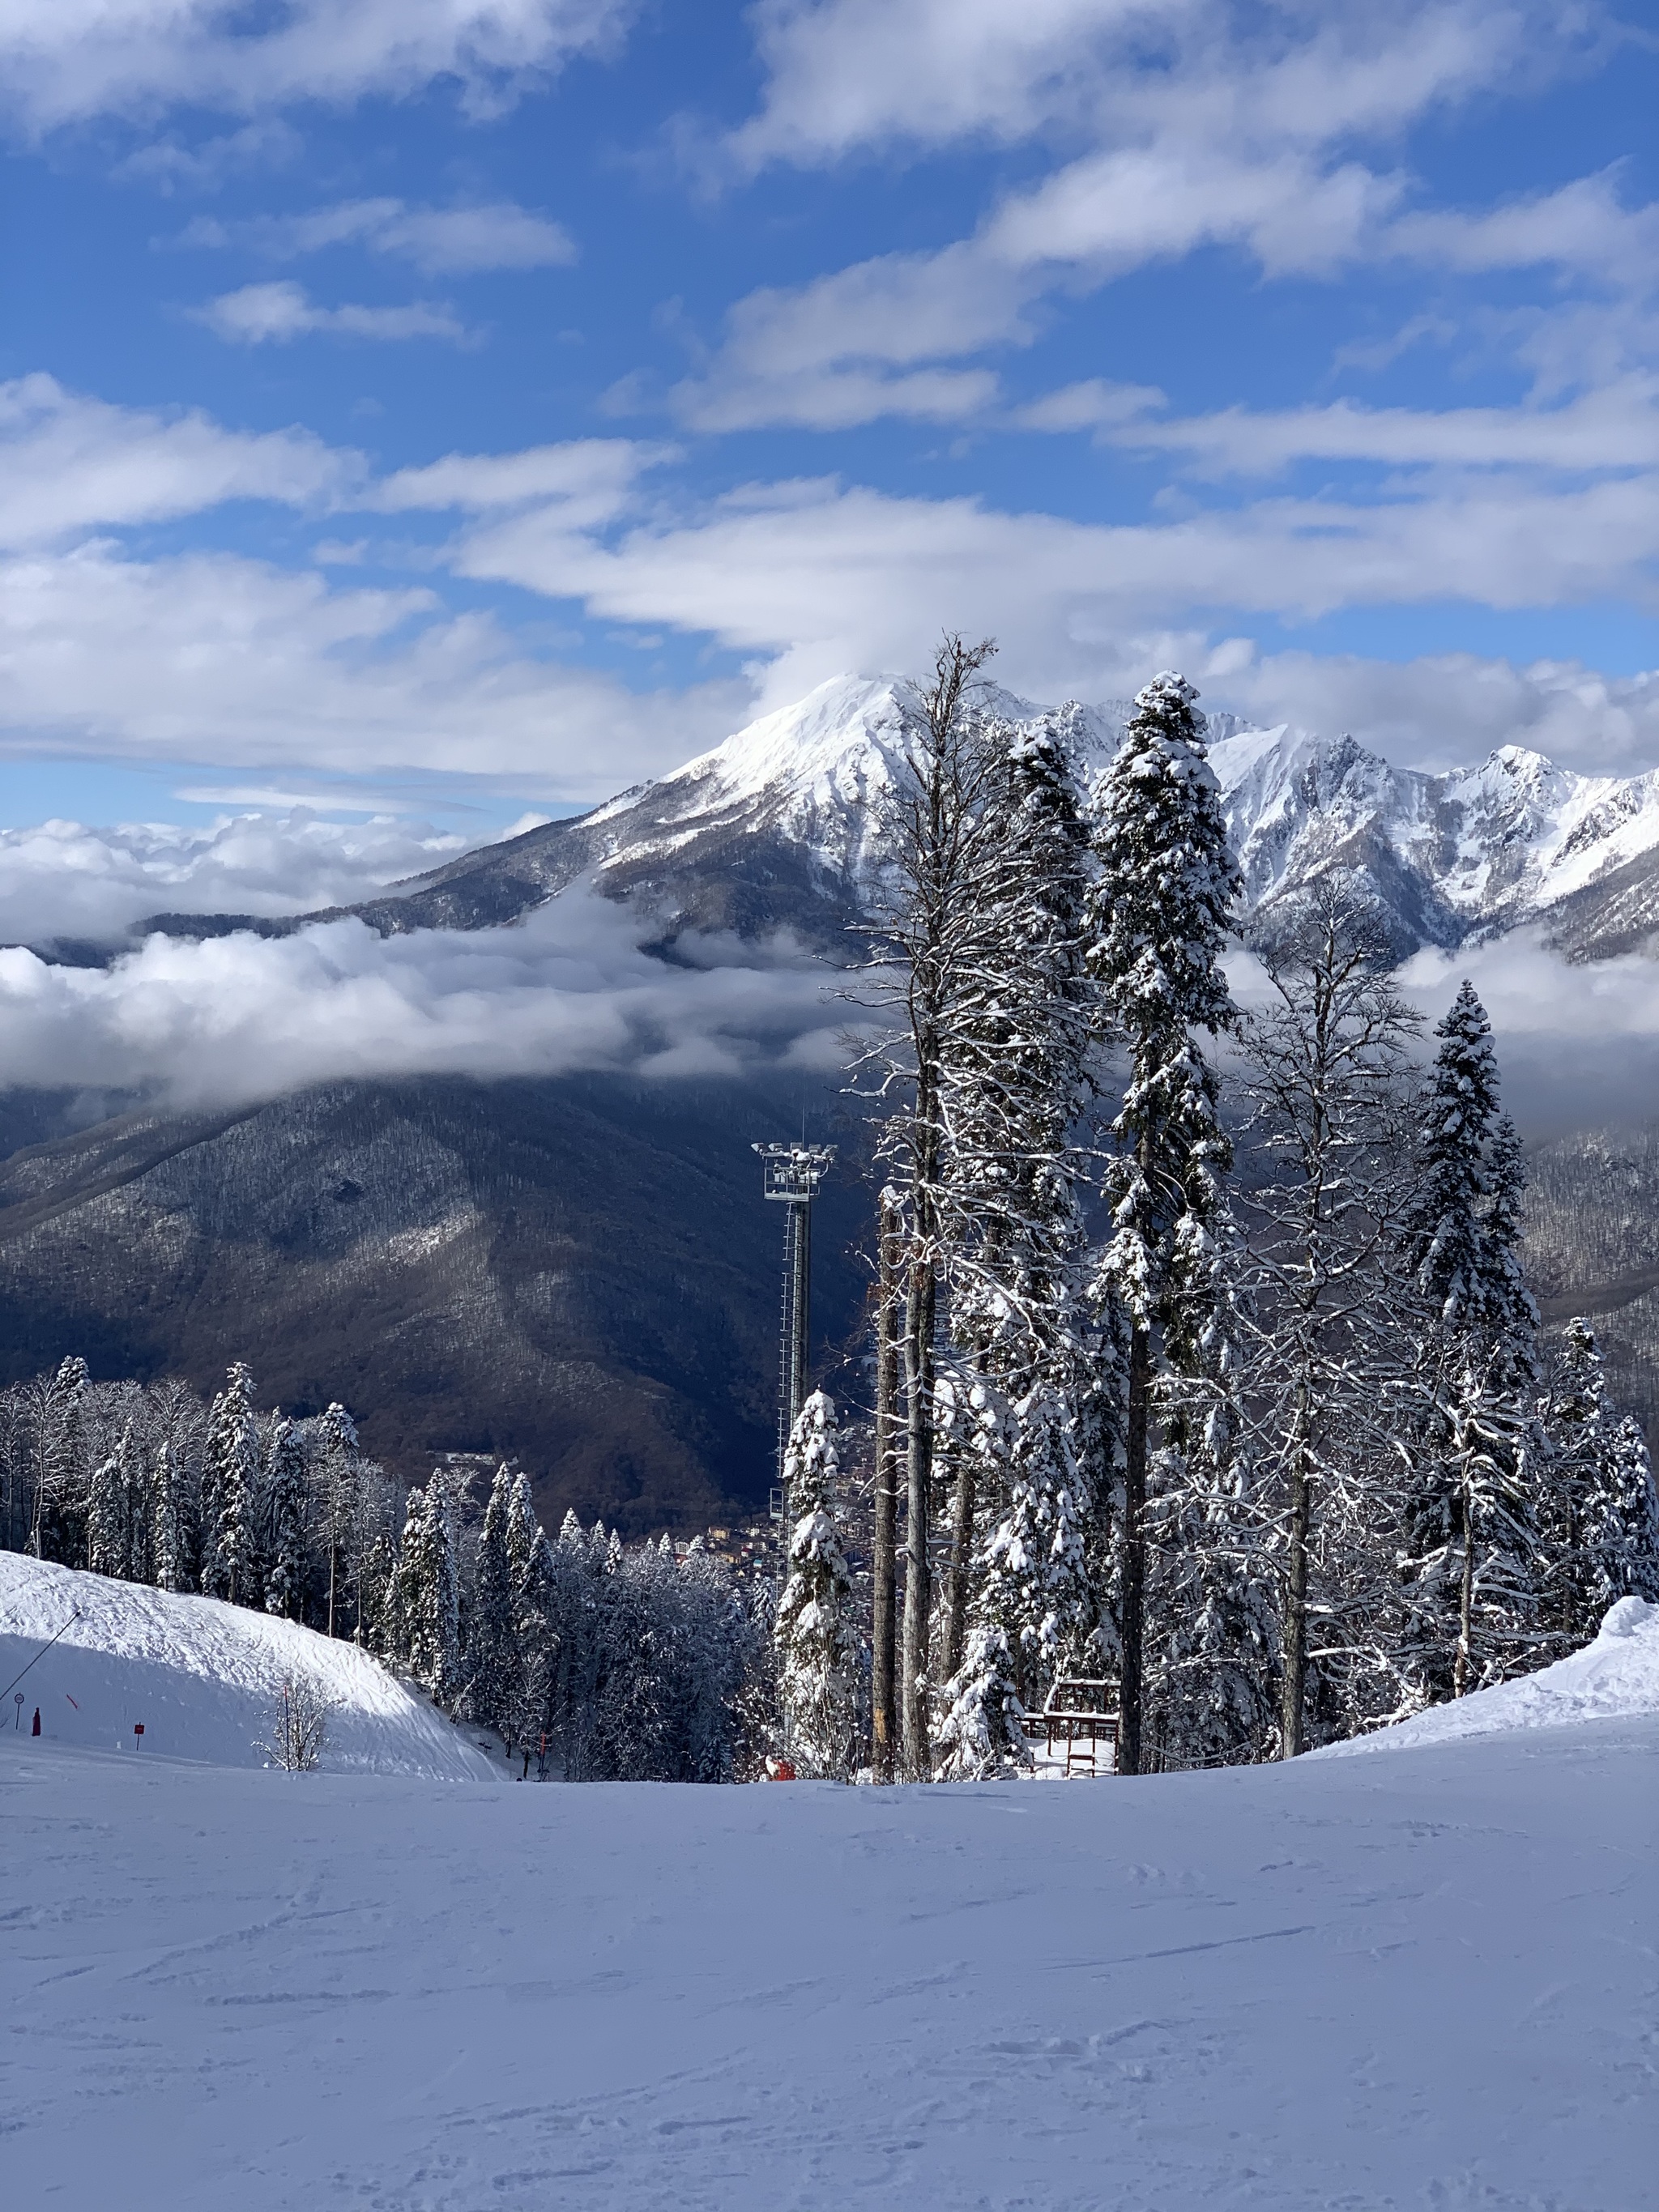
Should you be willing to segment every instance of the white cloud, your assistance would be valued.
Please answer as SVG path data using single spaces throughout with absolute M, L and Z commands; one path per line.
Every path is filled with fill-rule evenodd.
M 752 693 L 745 682 L 713 682 L 677 692 L 634 694 L 602 672 L 530 658 L 485 614 L 448 615 L 429 591 L 331 590 L 324 579 L 213 552 L 153 562 L 122 560 L 107 544 L 0 563 L 0 749 L 13 755 L 59 752 L 295 770 L 307 766 L 357 775 L 411 767 L 508 783 L 526 798 L 562 803 L 592 803 L 714 744 L 743 720 Z
M 155 139 L 140 147 L 116 166 L 116 178 L 146 182 L 167 197 L 179 191 L 204 191 L 217 189 L 228 177 L 246 171 L 284 167 L 298 161 L 305 146 L 301 134 L 280 117 L 268 117 L 186 148 L 170 139 Z
M 1437 1020 L 1449 1006 L 1462 978 L 1473 981 L 1491 1018 L 1503 1082 L 1503 1099 L 1524 1133 L 1537 1139 L 1590 1124 L 1614 1127 L 1626 1121 L 1650 1121 L 1656 1081 L 1659 1081 L 1659 963 L 1637 955 L 1587 963 L 1569 963 L 1546 948 L 1540 931 L 1530 930 L 1449 953 L 1422 951 L 1406 965 L 1401 979 L 1407 996 Z
M 1284 720 L 1329 736 L 1351 730 L 1372 749 L 1401 764 L 1442 769 L 1478 760 L 1503 744 L 1516 743 L 1583 772 L 1632 774 L 1659 764 L 1659 672 L 1614 678 L 1574 662 L 1540 661 L 1525 667 L 1467 653 L 1430 656 L 1403 662 L 1294 652 L 1261 655 L 1246 641 L 1230 641 L 1217 648 L 1196 640 L 1176 641 L 1171 659 L 1191 668 L 1212 705 L 1227 706 L 1269 727 Z
M 1098 383 L 1068 387 L 1020 411 L 1024 427 L 1064 430 L 1094 426 L 1102 443 L 1179 455 L 1201 475 L 1267 476 L 1303 459 L 1358 460 L 1395 467 L 1525 468 L 1580 473 L 1659 468 L 1659 377 L 1642 374 L 1589 392 L 1565 405 L 1429 410 L 1365 408 L 1347 401 L 1268 413 L 1235 407 L 1203 417 L 1152 420 L 1162 394 Z
M 1632 284 L 1656 264 L 1654 210 L 1621 209 L 1610 173 L 1502 210 L 1470 213 L 1413 210 L 1413 180 L 1376 156 L 1406 126 L 1471 97 L 1534 83 L 1595 33 L 1594 14 L 1547 9 L 1527 0 L 1443 0 L 1402 12 L 1343 10 L 1292 25 L 1217 0 L 1156 8 L 1082 0 L 1014 10 L 988 0 L 826 0 L 763 11 L 760 41 L 771 73 L 763 108 L 726 148 L 738 163 L 833 161 L 856 148 L 941 146 L 967 136 L 1017 140 L 1054 125 L 1086 147 L 1036 183 L 1008 192 L 968 237 L 929 252 L 881 256 L 789 289 L 764 289 L 735 306 L 714 356 L 670 398 L 682 420 L 713 430 L 784 422 L 831 429 L 890 415 L 961 420 L 990 407 L 992 381 L 941 383 L 942 362 L 1032 338 L 1038 305 L 1056 293 L 1090 291 L 1134 269 L 1218 245 L 1247 254 L 1266 276 L 1331 277 L 1358 262 L 1404 258 L 1470 270 L 1555 263 L 1579 276 Z
M 25 950 L 0 951 L 0 1058 L 12 1083 L 147 1091 L 177 1107 L 237 1105 L 323 1081 L 429 1073 L 498 1076 L 623 1069 L 660 1077 L 731 1072 L 768 1060 L 805 1066 L 836 1065 L 847 1008 L 827 994 L 822 963 L 783 944 L 757 948 L 720 939 L 680 940 L 681 964 L 668 966 L 640 950 L 646 925 L 620 908 L 573 889 L 511 929 L 380 936 L 356 921 L 311 926 L 278 940 L 240 934 L 194 945 L 155 938 L 106 970 L 48 967 Z
M 800 690 L 845 667 L 918 665 L 942 623 L 1001 636 L 1020 664 L 1015 683 L 1073 684 L 1123 637 L 1220 608 L 1304 619 L 1341 607 L 1465 599 L 1509 609 L 1622 595 L 1650 600 L 1659 546 L 1659 483 L 1650 473 L 1562 491 L 1501 478 L 1449 482 L 1369 505 L 1285 498 L 1168 522 L 1114 526 L 994 511 L 974 501 L 900 498 L 822 480 L 763 486 L 720 500 L 696 518 L 644 523 L 604 544 L 573 528 L 556 507 L 483 521 L 459 539 L 453 557 L 462 572 L 583 600 L 598 616 L 710 634 L 734 649 L 784 654 Z
M 197 319 L 226 341 L 247 344 L 284 342 L 321 332 L 392 343 L 425 337 L 465 341 L 470 334 L 447 306 L 421 301 L 394 307 L 374 307 L 349 303 L 333 307 L 318 307 L 298 283 L 282 281 L 252 283 L 216 298 L 194 313 Z
M 1620 290 L 1651 291 L 1659 281 L 1659 202 L 1627 209 L 1617 191 L 1619 170 L 1613 169 L 1571 182 L 1550 192 L 1522 198 L 1486 210 L 1429 210 L 1404 216 L 1391 226 L 1384 243 L 1391 253 L 1466 272 L 1551 266 L 1596 278 Z
M 100 830 L 64 820 L 0 831 L 0 941 L 37 943 L 58 937 L 106 939 L 157 912 L 284 915 L 352 902 L 372 895 L 388 882 L 431 868 L 464 847 L 464 839 L 386 816 L 349 824 L 320 818 L 301 802 L 289 799 L 285 814 L 241 814 L 201 829 L 140 823 Z M 282 805 L 284 795 L 271 793 L 264 801 Z
M 13 0 L 0 19 L 0 74 L 4 105 L 33 132 L 106 113 L 143 117 L 177 106 L 252 115 L 308 99 L 345 105 L 369 94 L 406 96 L 441 78 L 458 79 L 469 107 L 487 113 L 529 82 L 543 81 L 574 55 L 607 51 L 635 13 L 632 0 L 301 0 L 252 15 L 221 0 Z
M 357 245 L 380 254 L 408 259 L 428 274 L 450 274 L 568 265 L 578 258 L 575 243 L 563 225 L 508 201 L 442 208 L 413 206 L 396 198 L 348 201 L 295 216 L 259 218 L 235 224 L 198 217 L 173 242 L 185 248 L 250 247 L 275 259 L 292 259 L 341 245 Z
M 361 457 L 330 448 L 309 432 L 296 429 L 250 435 L 227 431 L 196 410 L 166 416 L 116 407 L 68 392 L 52 377 L 37 374 L 0 386 L 0 545 L 14 548 L 52 542 L 78 531 L 150 522 L 200 512 L 233 499 L 258 499 L 303 507 L 327 503 L 362 472 Z
M 945 144 L 965 137 L 1016 142 L 1057 119 L 1086 119 L 1105 70 L 1133 36 L 1154 51 L 1167 48 L 1179 27 L 1214 15 L 1201 0 L 1045 0 L 1018 8 L 994 0 L 781 0 L 757 12 L 757 43 L 769 75 L 763 108 L 728 143 L 729 157 L 750 170 L 772 161 L 811 166 L 871 146 Z
M 434 463 L 396 471 L 376 485 L 362 502 L 381 512 L 437 511 L 453 508 L 475 513 L 550 502 L 565 528 L 592 528 L 607 522 L 627 508 L 641 473 L 672 456 L 671 448 L 618 439 L 578 441 L 497 455 L 450 454 Z

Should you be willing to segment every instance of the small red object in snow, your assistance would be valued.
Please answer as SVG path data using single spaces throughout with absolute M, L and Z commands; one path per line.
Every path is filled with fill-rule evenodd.
M 789 1759 L 783 1758 L 769 1758 L 767 1761 L 767 1771 L 769 1778 L 776 1781 L 794 1781 L 797 1778 L 793 1765 Z
M 145 1731 L 143 1723 L 134 1723 L 134 1733 L 136 1738 L 142 1738 Z

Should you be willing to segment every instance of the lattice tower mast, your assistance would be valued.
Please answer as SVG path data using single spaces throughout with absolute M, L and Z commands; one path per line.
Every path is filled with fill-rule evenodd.
M 789 1437 L 805 1398 L 810 1329 L 811 1206 L 835 1154 L 835 1148 L 803 1143 L 756 1143 L 752 1148 L 763 1162 L 763 1197 L 786 1206 L 781 1312 L 777 1449 L 778 1478 L 781 1486 Z

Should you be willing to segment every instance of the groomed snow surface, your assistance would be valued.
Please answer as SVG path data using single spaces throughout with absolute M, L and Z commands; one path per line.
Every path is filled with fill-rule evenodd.
M 8 2072 L 0 2114 L 0 2199 L 20 2212 L 318 2212 L 335 2205 L 392 2212 L 902 2208 L 902 2212 L 1188 2212 L 1241 2206 L 1275 2212 L 1638 2212 L 1659 2200 L 1656 2131 L 1659 1611 L 1566 1664 L 1641 1705 L 1564 1725 L 1526 1725 L 1370 1756 L 1133 1781 L 932 1789 L 569 1787 L 339 1772 L 304 1775 L 142 1758 L 8 1733 L 0 1747 Z

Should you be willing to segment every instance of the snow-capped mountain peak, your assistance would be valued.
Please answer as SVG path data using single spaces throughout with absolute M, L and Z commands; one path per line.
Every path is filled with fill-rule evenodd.
M 1439 773 L 1394 766 L 1349 732 L 1329 738 L 1289 725 L 1258 727 L 1223 711 L 1210 716 L 1210 751 L 1245 881 L 1246 920 L 1322 872 L 1339 867 L 1359 873 L 1382 903 L 1401 956 L 1428 942 L 1446 946 L 1541 919 L 1567 950 L 1589 958 L 1659 941 L 1659 771 L 1630 779 L 1578 775 L 1519 744 L 1502 746 L 1478 764 Z M 650 908 L 669 933 L 689 927 L 761 934 L 783 927 L 844 949 L 847 925 L 866 913 L 883 870 L 883 805 L 917 726 L 921 704 L 914 685 L 896 675 L 850 673 L 829 679 L 794 704 L 766 714 L 658 781 L 626 792 L 581 817 L 547 824 L 459 859 L 356 909 L 384 930 L 500 924 L 580 879 Z M 1129 708 L 1113 702 L 1068 709 L 1066 726 L 1081 781 L 1091 784 L 1119 744 Z M 1019 726 L 1054 711 L 1006 691 L 987 689 L 987 709 Z

